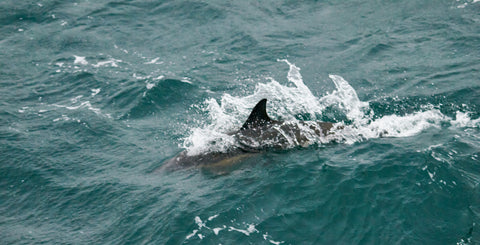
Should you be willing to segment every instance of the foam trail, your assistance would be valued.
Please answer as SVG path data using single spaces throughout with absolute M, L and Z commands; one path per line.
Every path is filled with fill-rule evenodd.
M 440 127 L 441 122 L 446 121 L 447 117 L 443 115 L 440 111 L 434 109 L 428 111 L 420 112 L 416 112 L 412 114 L 408 114 L 404 116 L 390 115 L 380 118 L 365 126 L 364 128 L 369 130 L 365 132 L 371 132 L 374 134 L 370 134 L 364 133 L 369 138 L 375 138 L 380 137 L 379 133 L 386 132 L 386 136 L 395 137 L 407 137 L 415 135 L 426 129 L 430 127 Z
M 333 140 L 351 144 L 368 139 L 383 137 L 408 137 L 416 135 L 428 128 L 433 127 L 440 127 L 441 123 L 448 121 L 449 118 L 445 116 L 439 111 L 434 109 L 434 110 L 413 113 L 402 116 L 394 115 L 388 115 L 377 119 L 367 124 L 360 125 L 358 124 L 347 125 L 341 130 L 337 130 L 334 135 L 330 136 Z

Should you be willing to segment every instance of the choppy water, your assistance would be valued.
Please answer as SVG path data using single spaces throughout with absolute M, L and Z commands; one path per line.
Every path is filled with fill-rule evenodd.
M 2 0 L 0 8 L 0 244 L 301 244 L 475 244 L 480 242 L 480 3 L 476 0 L 410 1 L 106 1 L 20 1 Z M 336 122 L 344 128 L 329 137 L 313 137 L 309 146 L 291 145 L 288 150 L 266 152 L 244 160 L 230 172 L 219 175 L 192 168 L 171 172 L 155 172 L 166 161 L 185 149 L 194 154 L 232 149 L 236 142 L 227 133 L 240 127 L 255 104 L 262 98 L 268 98 L 268 112 L 273 118 L 295 122 L 299 120 Z

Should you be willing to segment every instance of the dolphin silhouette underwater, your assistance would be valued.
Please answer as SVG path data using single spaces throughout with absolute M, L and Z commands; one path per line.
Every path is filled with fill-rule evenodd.
M 329 122 L 305 121 L 291 122 L 274 120 L 269 117 L 266 111 L 266 107 L 267 99 L 262 99 L 254 107 L 248 118 L 239 130 L 227 134 L 234 136 L 236 143 L 236 147 L 225 152 L 211 152 L 195 155 L 188 155 L 187 149 L 176 156 L 166 161 L 158 170 L 173 170 L 191 167 L 198 167 L 211 169 L 220 168 L 227 168 L 237 163 L 246 158 L 270 149 L 279 150 L 291 148 L 297 146 L 305 147 L 312 144 L 312 137 L 324 137 L 333 133 L 334 124 Z M 338 126 L 334 128 L 342 128 Z

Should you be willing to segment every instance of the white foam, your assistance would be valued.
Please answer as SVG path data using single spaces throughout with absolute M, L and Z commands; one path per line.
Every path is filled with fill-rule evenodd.
M 345 111 L 348 119 L 352 120 L 357 124 L 365 124 L 371 118 L 372 114 L 367 114 L 364 112 L 369 110 L 368 102 L 360 101 L 355 90 L 350 85 L 346 80 L 341 77 L 337 75 L 329 75 L 329 77 L 334 83 L 336 88 L 337 89 L 330 94 L 321 98 L 320 100 L 325 106 L 336 105 Z
M 118 67 L 118 64 L 116 64 L 123 61 L 121 60 L 112 58 L 106 61 L 102 61 L 97 63 L 98 64 L 91 65 L 94 67 L 99 68 L 97 67 L 107 66 L 114 67 Z
M 196 215 L 195 219 L 195 223 L 197 224 L 199 228 L 206 227 L 205 223 L 203 223 L 203 222 L 198 215 L 197 217 Z
M 225 152 L 231 146 L 235 144 L 233 136 L 227 134 L 231 125 L 231 121 L 235 120 L 234 116 L 224 113 L 222 108 L 213 98 L 205 102 L 209 105 L 204 109 L 209 113 L 211 123 L 203 127 L 193 128 L 190 135 L 185 139 L 182 146 L 188 149 L 188 155 L 196 155 L 201 153 L 214 151 Z
M 215 235 L 218 235 L 220 231 L 224 230 L 225 228 L 226 230 L 226 226 L 221 227 L 215 228 L 212 229 Z
M 156 84 L 154 83 L 147 83 L 146 86 L 147 90 L 149 90 L 153 88 Z
M 186 238 L 187 240 L 195 237 L 196 236 L 201 239 L 207 238 L 208 239 L 210 235 L 221 236 L 220 231 L 225 231 L 221 233 L 233 232 L 237 232 L 241 233 L 246 236 L 262 236 L 264 240 L 265 240 L 273 244 L 281 244 L 285 242 L 281 241 L 277 241 L 273 240 L 271 236 L 266 231 L 265 233 L 258 230 L 253 223 L 251 224 L 244 222 L 240 224 L 235 221 L 236 220 L 231 220 L 228 226 L 224 224 L 219 226 L 220 227 L 212 228 L 208 227 L 206 223 L 211 221 L 219 216 L 217 213 L 216 215 L 210 216 L 206 221 L 202 221 L 202 219 L 198 216 L 195 217 L 194 220 L 197 226 L 197 228 L 187 235 Z M 241 210 L 238 207 L 237 210 Z M 241 226 L 243 228 L 237 228 Z
M 192 230 L 194 231 L 190 234 L 186 236 L 186 238 L 187 240 L 196 235 L 198 231 L 196 228 L 195 230 Z
M 60 118 L 53 119 L 53 122 L 61 121 L 61 120 L 65 121 L 69 121 L 72 120 L 72 119 L 65 115 L 61 115 L 63 116 Z
M 152 77 L 150 75 L 144 76 L 137 75 L 135 72 L 132 76 L 136 79 L 140 80 L 149 79 Z
M 188 77 L 185 77 L 180 80 L 180 81 L 185 83 L 192 84 L 193 84 Z
M 109 114 L 103 114 L 99 108 L 96 108 L 91 105 L 90 101 L 86 101 L 80 102 L 80 104 L 77 103 L 77 100 L 82 97 L 81 96 L 77 96 L 77 97 L 72 99 L 72 102 L 75 104 L 79 104 L 77 105 L 69 105 L 71 106 L 57 104 L 53 104 L 53 106 L 63 108 L 70 110 L 87 109 L 93 112 L 98 115 L 103 116 L 110 118 L 111 118 L 111 115 Z
M 92 91 L 91 96 L 92 97 L 93 97 L 97 95 L 99 92 L 100 94 L 101 89 L 99 88 L 97 89 L 91 89 L 91 93 Z
M 165 76 L 161 75 L 153 79 L 156 80 L 161 80 L 165 78 Z
M 199 216 L 196 216 L 194 220 L 198 227 L 198 229 L 195 229 L 188 235 L 186 237 L 187 240 L 191 238 L 196 235 L 201 239 L 203 239 L 205 236 L 199 233 L 200 234 L 196 234 L 204 228 L 210 229 L 210 228 L 206 226 L 206 225 L 201 219 Z
M 210 221 L 218 217 L 219 216 L 217 213 L 216 215 L 210 216 L 208 219 L 208 221 Z
M 161 58 L 158 57 L 156 58 L 155 58 L 148 62 L 143 63 L 146 64 L 162 64 L 165 62 L 161 61 L 159 62 L 157 61 Z
M 28 109 L 30 108 L 26 106 L 25 106 L 18 110 L 19 113 L 23 113 Z
M 470 117 L 470 113 L 468 112 L 463 112 L 457 111 L 456 114 L 456 119 L 451 121 L 451 124 L 456 127 L 480 127 L 480 118 L 473 120 Z
M 255 232 L 257 233 L 259 232 L 255 227 L 253 224 L 249 224 L 251 225 L 248 225 L 247 229 L 243 230 L 243 229 L 236 228 L 231 226 L 229 226 L 229 231 L 235 231 L 245 234 L 247 236 L 251 236 L 249 235 Z
M 86 65 L 89 63 L 87 62 L 85 57 L 79 56 L 74 55 L 75 58 L 74 63 L 75 64 Z
M 209 128 L 204 129 L 198 128 L 193 130 L 191 134 L 184 142 L 183 147 L 188 149 L 188 155 L 197 155 L 202 153 L 211 152 L 226 152 L 229 148 L 231 146 L 235 144 L 235 140 L 233 136 L 222 133 Z
M 286 143 L 287 147 L 308 146 L 312 144 L 325 144 L 333 141 L 351 144 L 362 140 L 383 137 L 410 137 L 416 135 L 429 128 L 439 127 L 444 123 L 450 123 L 455 127 L 479 127 L 480 119 L 471 120 L 469 113 L 457 112 L 455 120 L 443 114 L 432 105 L 425 105 L 418 111 L 403 115 L 385 115 L 374 119 L 374 114 L 368 102 L 360 100 L 354 88 L 343 78 L 337 75 L 328 75 L 336 87 L 333 91 L 319 98 L 315 97 L 304 83 L 298 67 L 286 60 L 280 60 L 289 66 L 287 77 L 289 84 L 283 85 L 269 77 L 268 82 L 256 84 L 253 93 L 243 97 L 224 94 L 219 102 L 212 98 L 197 106 L 208 115 L 207 119 L 191 130 L 189 135 L 185 138 L 181 146 L 187 149 L 189 156 L 209 152 L 224 152 L 239 144 L 231 133 L 237 131 L 246 119 L 254 105 L 263 98 L 268 98 L 267 112 L 273 119 L 280 119 L 301 129 L 300 133 L 309 140 L 300 143 L 295 137 L 279 128 L 274 128 Z M 295 115 L 309 115 L 312 121 L 319 121 L 325 109 L 330 107 L 335 108 L 345 115 L 349 122 L 338 122 L 333 129 L 334 133 L 325 136 L 316 134 L 309 126 L 301 123 L 295 119 Z M 277 142 L 264 141 L 250 142 L 252 147 L 266 146 Z
M 275 241 L 271 239 L 269 239 L 269 237 L 268 233 L 264 233 L 266 234 L 263 234 L 263 239 L 271 243 L 272 244 L 278 245 L 284 243 L 284 241 Z
M 403 116 L 391 115 L 384 116 L 365 125 L 359 128 L 359 133 L 368 138 L 377 138 L 382 136 L 389 137 L 407 137 L 415 135 L 430 127 L 439 127 L 441 122 L 446 120 L 446 117 L 439 111 L 435 109 L 427 111 L 411 113 Z

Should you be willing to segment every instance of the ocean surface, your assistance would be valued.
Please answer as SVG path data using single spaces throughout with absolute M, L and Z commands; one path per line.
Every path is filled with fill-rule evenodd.
M 1 0 L 0 8 L 0 244 L 480 244 L 480 0 L 388 1 L 199 1 L 47 0 L 25 1 Z M 220 172 L 194 166 L 174 171 L 159 171 L 168 160 L 185 150 L 190 155 L 225 152 L 237 147 L 238 143 L 229 133 L 241 127 L 255 104 L 263 98 L 268 99 L 267 112 L 274 119 L 296 124 L 300 121 L 334 122 L 338 130 L 327 136 L 312 136 L 306 145 L 292 142 L 283 150 L 269 148 Z

